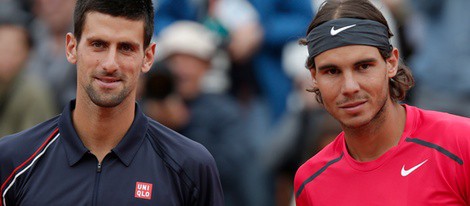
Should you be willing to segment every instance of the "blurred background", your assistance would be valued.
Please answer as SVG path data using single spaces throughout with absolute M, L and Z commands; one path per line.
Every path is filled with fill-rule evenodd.
M 296 42 L 303 37 L 310 22 L 323 1 L 307 0 L 155 0 L 155 30 L 153 39 L 157 44 L 156 62 L 150 72 L 142 76 L 138 100 L 148 116 L 202 144 L 212 153 L 218 165 L 227 205 L 285 206 L 293 204 L 293 179 L 296 169 L 305 161 L 330 142 L 341 130 L 337 122 L 329 116 L 315 100 L 314 94 L 304 91 L 311 86 L 310 74 L 304 66 L 308 50 Z M 65 56 L 65 34 L 72 31 L 72 17 L 75 0 L 0 0 L 0 137 L 18 132 L 59 114 L 65 104 L 75 97 L 76 83 L 76 67 L 67 62 Z M 400 50 L 401 58 L 411 69 L 416 79 L 416 86 L 409 94 L 405 103 L 421 107 L 470 117 L 470 8 L 470 0 L 372 0 L 385 15 L 394 34 L 392 44 Z

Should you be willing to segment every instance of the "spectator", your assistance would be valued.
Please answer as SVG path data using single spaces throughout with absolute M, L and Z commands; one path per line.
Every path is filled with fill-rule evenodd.
M 192 1 L 184 0 L 173 1 L 162 0 L 155 18 L 164 19 L 156 24 L 156 34 L 171 22 L 179 19 L 192 20 L 203 22 L 211 18 L 221 22 L 219 30 L 226 29 L 229 37 L 228 48 L 234 64 L 231 71 L 235 86 L 234 91 L 237 97 L 246 98 L 246 86 L 250 93 L 256 92 L 258 85 L 262 96 L 267 101 L 271 124 L 275 123 L 282 115 L 286 108 L 286 99 L 292 87 L 292 83 L 282 70 L 281 57 L 283 46 L 291 40 L 298 39 L 302 34 L 302 27 L 306 25 L 313 14 L 311 2 L 307 0 L 288 1 L 268 0 L 235 0 L 201 1 L 197 4 Z M 226 5 L 239 5 L 235 8 L 245 8 L 236 10 L 238 12 L 223 12 L 228 10 Z M 239 16 L 250 16 L 250 18 L 240 18 Z M 233 44 L 230 42 L 238 42 Z
M 176 21 L 161 32 L 157 41 L 158 49 L 155 57 L 165 61 L 176 78 L 176 93 L 181 96 L 185 102 L 190 114 L 188 123 L 180 132 L 184 135 L 202 144 L 213 154 L 219 169 L 226 205 L 249 205 L 247 202 L 251 194 L 247 194 L 246 184 L 249 175 L 246 171 L 247 165 L 251 164 L 252 147 L 251 140 L 245 132 L 238 105 L 229 96 L 219 93 L 207 93 L 202 88 L 203 79 L 211 66 L 211 60 L 214 56 L 217 44 L 214 40 L 216 36 L 200 24 L 189 21 Z
M 306 0 L 289 1 L 265 0 L 210 0 L 204 1 L 176 0 L 160 0 L 159 8 L 156 12 L 156 18 L 164 20 L 156 22 L 156 36 L 167 25 L 172 21 L 184 19 L 198 21 L 217 33 L 223 40 L 221 45 L 225 52 L 229 54 L 230 59 L 228 59 L 230 67 L 229 74 L 231 82 L 230 94 L 234 96 L 242 108 L 242 118 L 246 125 L 245 129 L 253 139 L 255 152 L 252 158 L 255 163 L 250 173 L 255 176 L 247 190 L 252 190 L 253 205 L 273 205 L 274 191 L 273 179 L 270 173 L 261 161 L 262 151 L 266 150 L 266 145 L 270 145 L 273 138 L 267 134 L 278 124 L 286 109 L 287 97 L 292 88 L 292 80 L 284 73 L 281 63 L 281 55 L 285 44 L 302 36 L 304 25 L 307 25 L 313 13 L 310 1 Z M 216 66 L 211 71 L 220 70 L 220 66 Z
M 313 15 L 311 2 L 307 0 L 288 1 L 272 0 L 249 0 L 258 12 L 263 31 L 263 36 L 259 52 L 255 54 L 253 61 L 253 68 L 258 82 L 259 82 L 262 93 L 266 98 L 270 105 L 269 107 L 272 121 L 276 122 L 286 110 L 287 98 L 292 88 L 292 80 L 283 72 L 281 59 L 283 47 L 291 40 L 295 40 L 303 35 L 303 30 Z
M 166 126 L 177 131 L 182 129 L 184 125 L 188 124 L 189 116 L 188 110 L 181 97 L 176 92 L 175 77 L 164 63 L 154 64 L 150 72 L 144 76 L 145 81 L 144 92 L 143 105 L 145 113 L 151 118 L 156 120 Z
M 0 137 L 18 132 L 23 130 L 52 117 L 56 113 L 53 100 L 47 87 L 38 79 L 26 73 L 26 69 L 32 48 L 32 40 L 28 29 L 27 22 L 29 19 L 27 14 L 16 8 L 13 4 L 5 3 L 0 3 L 0 123 Z
M 33 0 L 33 12 L 36 16 L 32 24 L 33 37 L 37 44 L 34 51 L 34 55 L 30 69 L 32 74 L 41 77 L 48 85 L 53 92 L 54 98 L 57 103 L 56 108 L 59 110 L 68 105 L 69 101 L 75 97 L 76 89 L 76 67 L 67 63 L 63 49 L 65 46 L 65 42 L 63 38 L 68 32 L 72 31 L 72 17 L 75 0 Z
M 430 1 L 414 0 L 410 2 L 415 15 L 420 15 L 424 25 L 424 31 L 421 36 L 422 42 L 416 49 L 415 53 L 411 60 L 412 67 L 417 81 L 414 100 L 417 106 L 427 109 L 437 110 L 470 117 L 470 49 L 468 45 L 470 44 L 470 25 L 468 21 L 470 18 L 470 1 L 462 0 L 446 1 L 434 0 Z

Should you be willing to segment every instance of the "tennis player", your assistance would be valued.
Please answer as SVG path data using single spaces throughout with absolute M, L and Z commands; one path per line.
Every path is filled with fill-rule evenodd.
M 408 89 L 412 87 L 414 81 L 410 71 L 399 60 L 399 51 L 390 44 L 391 32 L 382 13 L 367 0 L 343 0 L 325 2 L 309 26 L 306 38 L 302 41 L 308 48 L 309 55 L 306 64 L 313 78 L 312 92 L 316 93 L 317 99 L 324 107 L 341 125 L 343 130 L 332 143 L 302 165 L 297 171 L 294 182 L 296 202 L 298 206 L 319 205 L 470 205 L 470 119 L 439 112 L 426 110 L 400 103 L 404 98 Z

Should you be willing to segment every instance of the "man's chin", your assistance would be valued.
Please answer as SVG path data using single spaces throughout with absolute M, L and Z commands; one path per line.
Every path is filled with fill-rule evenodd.
M 122 102 L 117 102 L 101 101 L 93 101 L 94 104 L 100 107 L 107 108 L 113 108 L 119 105 Z
M 370 123 L 370 119 L 366 119 L 365 117 L 357 116 L 358 117 L 349 118 L 346 120 L 339 120 L 340 124 L 344 127 L 352 129 L 355 129 L 360 128 Z
M 97 90 L 96 90 L 91 87 L 89 87 L 85 89 L 88 95 L 88 96 L 92 102 L 96 105 L 100 107 L 107 108 L 112 108 L 117 106 L 120 105 L 129 94 L 130 93 L 125 90 L 116 93 L 108 92 L 104 92 Z
M 125 98 L 124 96 L 116 96 L 105 98 L 107 97 L 102 97 L 90 96 L 91 101 L 96 105 L 100 107 L 107 108 L 112 108 L 117 106 L 121 104 Z

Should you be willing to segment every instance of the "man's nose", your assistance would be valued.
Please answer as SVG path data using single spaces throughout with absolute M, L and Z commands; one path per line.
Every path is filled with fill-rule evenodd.
M 102 68 L 109 73 L 114 73 L 118 68 L 119 67 L 117 61 L 117 53 L 116 49 L 112 48 L 111 47 L 108 52 L 104 60 L 103 58 L 102 64 Z
M 344 80 L 343 83 L 342 88 L 342 92 L 345 96 L 349 96 L 359 92 L 360 88 L 357 78 L 352 72 L 344 72 L 343 75 Z

